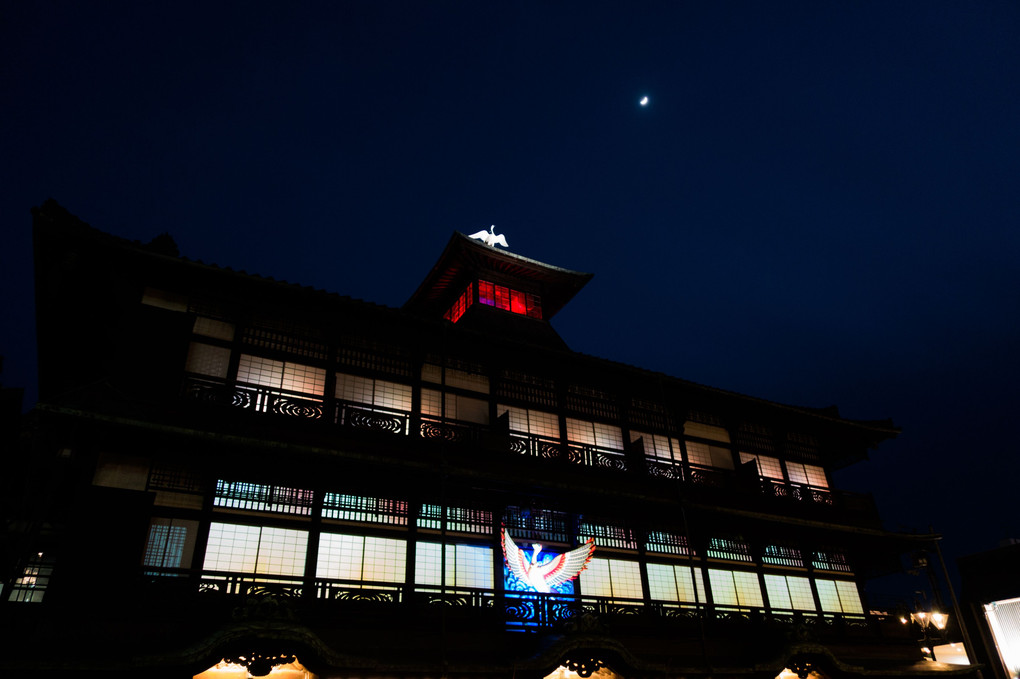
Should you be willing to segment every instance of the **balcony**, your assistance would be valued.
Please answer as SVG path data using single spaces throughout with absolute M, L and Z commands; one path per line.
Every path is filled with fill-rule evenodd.
M 835 513 L 870 520 L 878 516 L 870 496 L 755 476 L 749 477 L 743 472 L 697 465 L 683 465 L 680 461 L 637 455 L 631 452 L 511 430 L 503 417 L 495 426 L 419 415 L 412 412 L 242 383 L 231 384 L 220 380 L 190 375 L 185 380 L 182 394 L 186 400 L 245 412 L 276 423 L 303 422 L 302 427 L 328 428 L 331 436 L 336 434 L 385 439 L 400 437 L 426 446 L 432 443 L 448 444 L 469 451 L 482 444 L 502 451 L 510 457 L 526 457 L 557 464 L 572 465 L 665 481 L 680 482 L 693 493 L 723 493 L 753 504 L 776 507 L 782 504 L 816 512 Z
M 282 576 L 155 568 L 145 568 L 145 580 L 139 601 L 153 603 L 171 601 L 177 606 L 230 611 L 246 603 L 270 599 L 298 613 L 316 612 L 340 626 L 389 625 L 394 621 L 414 625 L 440 614 L 480 629 L 532 632 L 559 628 L 580 616 L 589 615 L 616 629 L 629 628 L 639 632 L 674 634 L 703 625 L 710 633 L 731 634 L 734 628 L 775 629 L 781 633 L 796 626 L 809 628 L 820 638 L 906 638 L 903 626 L 884 614 L 854 615 L 660 601 L 575 595 L 505 592 L 479 588 L 422 586 L 404 583 L 360 582 L 323 579 L 307 580 Z

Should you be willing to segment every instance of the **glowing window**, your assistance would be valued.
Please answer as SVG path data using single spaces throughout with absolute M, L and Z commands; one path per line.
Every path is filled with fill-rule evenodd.
M 704 424 L 692 421 L 687 421 L 684 426 L 684 436 L 689 437 L 699 438 L 728 443 L 730 442 L 730 437 L 728 431 L 724 428 L 716 426 Z
M 237 377 L 239 382 L 318 395 L 323 395 L 325 383 L 325 370 L 301 364 L 279 361 L 251 355 L 241 354 Z
M 319 550 L 316 567 L 316 577 L 374 583 L 403 583 L 405 579 L 406 563 L 406 544 L 404 540 L 343 534 L 323 533 L 320 537 Z
M 566 422 L 568 441 L 615 450 L 623 450 L 623 441 L 621 429 L 615 426 L 599 423 L 567 418 Z
M 445 507 L 446 529 L 455 532 L 491 534 L 493 529 L 492 522 L 492 511 L 463 507 Z M 416 525 L 420 528 L 442 530 L 443 526 L 443 506 L 431 504 L 422 504 L 420 510 Z
M 714 604 L 720 606 L 763 607 L 763 599 L 757 574 L 750 572 L 709 569 L 708 573 Z
M 355 403 L 409 412 L 412 404 L 412 391 L 409 385 L 345 374 L 337 372 L 336 392 L 336 398 Z
M 509 426 L 512 431 L 519 432 L 556 439 L 560 438 L 559 418 L 557 414 L 530 409 L 526 409 L 500 405 L 496 407 L 500 415 L 509 411 Z
M 231 353 L 230 349 L 197 342 L 191 342 L 185 366 L 186 372 L 226 379 L 228 372 Z
M 848 581 L 821 579 L 816 579 L 815 584 L 821 605 L 822 610 L 826 612 L 838 612 L 850 614 L 863 614 L 863 608 L 857 587 L 854 582 Z
M 781 466 L 778 458 L 762 455 L 740 452 L 739 454 L 741 463 L 755 462 L 760 476 L 773 479 L 783 480 L 783 475 Z
M 40 552 L 28 559 L 20 575 L 11 584 L 11 588 L 8 600 L 14 602 L 32 602 L 37 603 L 43 601 L 54 567 L 54 560 Z
M 324 497 L 322 513 L 323 518 L 392 525 L 406 525 L 408 518 L 408 507 L 406 501 L 383 498 L 358 496 L 334 493 L 326 493 Z
M 776 610 L 816 611 L 816 607 L 812 593 L 809 579 L 805 577 L 766 574 L 765 583 L 771 609 Z
M 643 442 L 644 452 L 647 457 L 651 457 L 665 459 L 674 459 L 678 460 L 681 458 L 679 442 L 677 439 L 655 434 L 651 434 L 643 432 L 631 431 L 631 442 L 635 441 L 640 438 Z
M 684 555 L 689 553 L 686 536 L 671 532 L 651 530 L 647 532 L 646 550 L 650 552 L 656 552 L 669 554 Z
M 227 341 L 233 341 L 235 329 L 233 324 L 215 319 L 200 316 L 196 318 L 193 328 L 193 334 L 210 337 Z
M 214 506 L 235 509 L 274 512 L 298 515 L 310 515 L 313 501 L 313 494 L 311 490 L 233 481 L 217 480 L 214 502 Z
M 450 419 L 485 424 L 489 423 L 488 402 L 483 400 L 447 393 L 445 400 L 445 418 Z M 422 415 L 437 417 L 443 417 L 441 392 L 429 389 L 422 389 Z
M 751 556 L 749 545 L 741 539 L 735 539 L 716 537 L 712 537 L 709 542 L 709 547 L 707 551 L 708 556 L 716 558 L 736 560 L 751 562 L 753 560 Z
M 460 320 L 460 319 L 473 302 L 473 286 L 469 283 L 466 290 L 461 294 L 450 308 L 444 315 L 444 318 L 454 323 Z
M 581 590 L 583 595 L 604 597 L 612 599 L 642 599 L 643 595 L 640 573 L 640 568 L 637 562 L 612 559 L 600 559 L 596 558 L 589 562 L 587 569 L 582 572 L 580 576 Z
M 142 565 L 162 569 L 190 568 L 198 525 L 198 521 L 164 518 L 152 518 Z M 147 574 L 157 574 L 159 571 L 146 571 Z
M 293 576 L 303 576 L 308 535 L 306 531 L 219 523 L 211 523 L 203 570 Z
M 445 571 L 443 567 L 443 544 L 428 542 L 417 542 L 416 549 L 415 583 L 419 585 L 491 589 L 493 585 L 493 562 L 492 549 L 484 546 L 458 544 L 445 546 Z
M 795 567 L 803 567 L 804 563 L 801 550 L 783 545 L 766 545 L 764 549 L 762 558 L 764 563 L 775 565 Z
M 705 592 L 702 571 L 698 568 L 682 565 L 656 564 L 648 563 L 647 570 L 650 598 L 657 601 L 665 601 L 683 603 L 697 603 L 704 604 L 707 600 Z
M 787 471 L 791 482 L 798 483 L 820 488 L 828 488 L 828 485 L 824 468 L 818 466 L 786 461 Z
M 479 303 L 533 318 L 542 318 L 540 296 L 511 289 L 507 287 L 494 284 L 488 281 L 480 280 L 478 284 L 479 290 Z
M 686 445 L 688 460 L 690 464 L 694 465 L 727 469 L 734 469 L 732 453 L 729 449 L 697 442 L 687 441 Z

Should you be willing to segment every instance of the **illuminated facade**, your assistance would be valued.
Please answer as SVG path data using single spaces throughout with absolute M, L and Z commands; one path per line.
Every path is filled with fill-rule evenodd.
M 962 582 L 963 614 L 967 616 L 974 640 L 976 660 L 986 666 L 985 676 L 996 679 L 1015 679 L 1020 676 L 1020 570 L 1020 542 L 1014 540 L 996 549 L 960 558 L 958 564 Z
M 923 676 L 971 672 L 921 663 L 920 650 L 896 618 L 871 610 L 862 589 L 868 577 L 893 571 L 917 538 L 883 530 L 871 499 L 832 488 L 831 470 L 864 459 L 867 450 L 898 433 L 889 421 L 847 421 L 834 412 L 778 404 L 571 352 L 549 322 L 591 278 L 454 235 L 427 277 L 400 310 L 186 260 L 165 237 L 143 246 L 97 232 L 51 203 L 35 211 L 41 402 L 35 412 L 31 451 L 8 478 L 30 479 L 18 514 L 16 564 L 4 578 L 4 634 L 23 652 L 0 667 L 49 677 L 88 670 L 104 676 L 240 676 L 280 665 L 276 676 L 543 678 L 561 666 L 601 676 L 676 678 L 692 675 L 775 677 L 785 670 L 829 676 Z M 546 558 L 595 543 L 577 564 L 580 576 L 539 593 L 506 567 L 501 542 L 504 529 L 539 568 Z

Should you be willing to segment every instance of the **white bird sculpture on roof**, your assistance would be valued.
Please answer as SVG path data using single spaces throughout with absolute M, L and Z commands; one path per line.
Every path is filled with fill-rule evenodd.
M 538 563 L 538 557 L 543 545 L 536 543 L 532 544 L 533 552 L 529 558 L 524 550 L 518 547 L 507 532 L 503 528 L 502 539 L 505 560 L 510 571 L 522 582 L 529 584 L 538 592 L 551 593 L 553 587 L 573 579 L 583 571 L 591 560 L 595 549 L 594 539 L 590 539 L 583 545 L 567 552 L 556 556 L 544 563 Z
M 469 238 L 480 240 L 490 246 L 501 245 L 506 248 L 508 248 L 507 242 L 503 234 L 497 235 L 494 232 L 494 225 L 492 225 L 488 231 L 484 230 L 469 235 Z

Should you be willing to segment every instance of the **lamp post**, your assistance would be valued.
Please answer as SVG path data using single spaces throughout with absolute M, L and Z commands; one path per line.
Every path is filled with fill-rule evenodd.
M 933 627 L 937 632 L 938 640 L 944 640 L 941 633 L 945 630 L 949 618 L 948 614 L 935 611 L 925 611 L 921 610 L 910 614 L 911 620 L 921 628 L 922 634 L 922 650 L 925 654 L 926 659 L 934 661 L 935 659 L 930 631 Z

